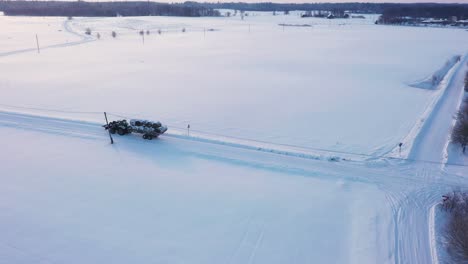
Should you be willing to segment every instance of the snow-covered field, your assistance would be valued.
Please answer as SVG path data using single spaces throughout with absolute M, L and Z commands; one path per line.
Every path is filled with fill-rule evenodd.
M 372 24 L 373 20 L 348 20 L 304 19 L 295 15 L 283 16 L 251 15 L 242 21 L 239 17 L 225 18 L 174 18 L 170 17 L 128 18 L 76 18 L 68 23 L 53 17 L 47 27 L 43 18 L 16 18 L 2 17 L 2 27 L 23 28 L 21 32 L 1 31 L 0 36 L 15 45 L 18 41 L 26 45 L 25 37 L 29 34 L 28 46 L 35 50 L 35 34 L 38 34 L 41 45 L 74 42 L 77 36 L 69 33 L 66 29 L 83 34 L 86 28 L 102 35 L 101 40 L 65 48 L 44 49 L 40 55 L 30 52 L 3 57 L 0 66 L 0 85 L 9 91 L 1 97 L 0 103 L 32 107 L 54 108 L 66 110 L 100 112 L 104 111 L 122 113 L 126 116 L 136 116 L 162 119 L 172 127 L 186 127 L 189 122 L 193 129 L 231 136 L 309 147 L 382 155 L 394 148 L 410 130 L 429 102 L 433 92 L 410 87 L 406 85 L 423 79 L 439 69 L 453 56 L 465 53 L 468 40 L 468 32 L 454 29 L 445 29 L 377 26 Z M 309 23 L 311 27 L 280 27 L 280 23 L 294 24 Z M 151 30 L 143 43 L 139 30 Z M 63 30 L 52 34 L 48 28 L 60 29 L 65 22 Z M 1 46 L 7 54 L 15 49 Z M 41 22 L 29 29 L 26 23 Z M 117 39 L 110 37 L 111 31 L 116 31 Z
M 22 137 L 22 144 L 10 144 L 0 155 L 2 161 L 1 180 L 0 257 L 0 263 L 70 263 L 256 263 L 309 263 L 314 260 L 323 263 L 372 263 L 377 259 L 385 260 L 392 254 L 386 245 L 382 253 L 380 246 L 389 244 L 389 234 L 379 232 L 389 228 L 391 208 L 386 202 L 385 195 L 375 186 L 346 179 L 355 176 L 353 172 L 331 177 L 328 172 L 315 171 L 312 164 L 295 159 L 279 159 L 271 154 L 258 154 L 253 151 L 231 150 L 226 154 L 226 147 L 164 137 L 157 141 L 145 142 L 135 136 L 121 140 L 113 146 L 109 146 L 106 135 L 99 126 L 1 114 L 1 137 L 3 142 L 12 142 Z M 33 123 L 47 131 L 38 132 L 27 129 Z M 301 168 L 288 167 L 296 163 Z
M 466 159 L 448 155 L 447 141 L 453 116 L 461 100 L 463 75 L 467 68 L 466 47 L 468 32 L 454 29 L 379 26 L 372 24 L 375 18 L 348 20 L 302 19 L 295 13 L 288 16 L 254 13 L 246 17 L 214 18 L 139 17 L 135 18 L 56 18 L 0 17 L 0 146 L 0 263 L 435 263 L 446 257 L 436 239 L 439 219 L 436 207 L 441 195 L 453 189 L 467 186 L 465 167 L 446 164 L 454 160 L 464 163 Z M 157 140 L 147 142 L 136 136 L 116 137 L 116 144 L 110 146 L 106 132 L 101 128 L 104 110 L 113 119 L 127 117 L 158 119 L 169 125 L 169 132 Z M 439 71 L 456 54 L 463 55 L 435 89 L 420 89 L 409 86 Z M 403 153 L 394 152 L 398 142 L 405 142 Z M 189 123 L 193 132 L 188 137 L 183 130 Z M 41 53 L 36 53 L 36 33 L 39 38 Z M 289 25 L 308 24 L 312 27 L 278 26 L 283 23 Z M 151 32 L 143 38 L 137 32 L 141 30 Z M 92 36 L 83 35 L 86 28 L 92 29 Z

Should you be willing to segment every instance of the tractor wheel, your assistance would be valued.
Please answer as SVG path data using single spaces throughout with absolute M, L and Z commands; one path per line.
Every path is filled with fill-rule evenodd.
M 152 140 L 153 138 L 153 136 L 152 135 L 148 135 L 148 140 Z
M 109 131 L 111 134 L 115 134 L 116 132 L 115 128 L 110 128 Z
M 121 136 L 125 135 L 126 134 L 124 129 L 120 128 L 118 128 L 117 133 Z

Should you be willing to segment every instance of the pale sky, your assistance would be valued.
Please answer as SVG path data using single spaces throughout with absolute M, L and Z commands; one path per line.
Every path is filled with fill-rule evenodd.
M 257 3 L 262 2 L 285 3 L 340 3 L 359 2 L 364 3 L 368 2 L 373 3 L 461 3 L 468 4 L 468 0 L 336 0 L 320 1 L 290 0 L 149 0 L 154 2 L 173 3 L 178 3 L 187 1 L 206 2 L 212 2 L 214 3 L 219 2 L 223 3 L 228 2 L 236 2 Z M 90 2 L 98 2 L 121 1 L 142 1 L 140 0 L 83 0 Z M 69 0 L 72 1 L 77 1 L 75 0 Z

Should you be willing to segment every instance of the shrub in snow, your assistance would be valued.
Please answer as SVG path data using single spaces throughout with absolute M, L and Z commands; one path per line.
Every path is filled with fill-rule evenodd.
M 464 88 L 465 92 L 468 92 L 468 72 L 467 72 L 465 77 L 465 81 Z
M 140 31 L 139 32 L 140 35 L 144 35 L 145 32 L 142 30 Z
M 182 31 L 183 33 L 187 31 L 186 30 L 185 28 L 182 28 Z
M 461 145 L 463 153 L 465 153 L 466 147 L 467 145 L 468 147 L 468 100 L 465 100 L 464 103 L 459 111 L 457 115 L 457 121 L 452 131 L 451 140 L 453 143 Z
M 457 191 L 443 196 L 442 207 L 448 214 L 448 218 L 446 223 L 444 236 L 446 240 L 448 252 L 455 263 L 467 263 L 468 259 L 468 193 Z
M 113 32 L 111 34 L 113 38 L 116 38 L 117 34 L 115 31 L 111 31 Z
M 162 33 L 161 29 L 158 29 L 158 34 L 160 35 Z
M 148 29 L 146 32 L 146 35 L 149 35 L 150 33 L 150 31 Z
M 100 39 L 101 36 L 100 33 L 97 33 L 96 35 L 97 39 Z
M 85 34 L 90 35 L 91 35 L 92 32 L 90 28 L 86 28 L 85 33 Z
M 457 143 L 455 144 L 460 144 L 463 150 L 463 153 L 465 153 L 466 147 L 468 144 L 468 121 L 459 121 L 461 122 L 457 122 L 453 130 L 452 135 L 452 142 Z
M 461 107 L 458 113 L 457 114 L 457 121 L 463 122 L 464 121 L 468 121 L 468 98 L 464 100 L 464 102 Z

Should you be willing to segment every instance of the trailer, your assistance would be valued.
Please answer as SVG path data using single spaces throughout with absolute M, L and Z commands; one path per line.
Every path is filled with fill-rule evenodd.
M 150 140 L 159 136 L 167 131 L 167 126 L 163 125 L 159 122 L 154 122 L 146 120 L 132 119 L 128 123 L 126 119 L 122 120 L 112 121 L 111 122 L 102 126 L 112 134 L 116 134 L 123 136 L 131 133 L 135 133 L 142 134 L 143 139 L 146 139 Z

